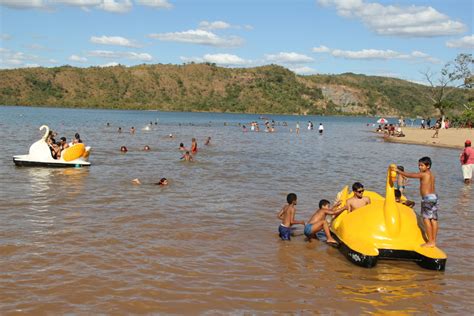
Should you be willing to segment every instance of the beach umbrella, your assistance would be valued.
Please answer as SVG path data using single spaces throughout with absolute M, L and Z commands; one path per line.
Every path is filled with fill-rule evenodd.
M 381 118 L 377 120 L 377 123 L 382 124 L 386 124 L 388 122 L 385 118 Z

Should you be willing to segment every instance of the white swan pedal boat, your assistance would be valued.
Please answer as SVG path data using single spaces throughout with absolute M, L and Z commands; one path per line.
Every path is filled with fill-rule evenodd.
M 75 144 L 63 150 L 59 159 L 54 159 L 52 156 L 51 151 L 47 143 L 47 139 L 49 132 L 49 127 L 45 125 L 41 125 L 40 130 L 46 129 L 44 136 L 42 138 L 31 145 L 29 150 L 29 154 L 13 156 L 13 161 L 16 166 L 25 166 L 48 167 L 75 167 L 90 166 L 90 162 L 88 160 L 91 148 L 81 143 Z

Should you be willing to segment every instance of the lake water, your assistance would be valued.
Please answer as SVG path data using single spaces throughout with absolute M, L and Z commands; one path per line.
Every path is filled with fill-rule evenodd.
M 14 107 L 0 107 L 0 202 L 0 313 L 56 314 L 131 313 L 223 314 L 266 313 L 343 313 L 468 314 L 474 307 L 473 243 L 474 231 L 473 186 L 463 185 L 457 150 L 382 142 L 367 125 L 375 118 L 264 115 L 277 122 L 276 133 L 244 132 L 238 125 L 261 119 L 256 115 L 65 109 Z M 381 261 L 372 269 L 360 268 L 348 262 L 338 250 L 319 241 L 305 242 L 300 225 L 292 242 L 283 242 L 278 239 L 276 213 L 284 205 L 288 192 L 298 194 L 297 219 L 308 220 L 321 198 L 332 200 L 342 187 L 360 180 L 368 190 L 384 192 L 386 167 L 391 163 L 403 164 L 408 171 L 417 171 L 417 160 L 426 155 L 432 158 L 441 208 L 440 215 L 439 247 L 449 254 L 445 272 L 423 270 L 413 262 Z M 27 153 L 30 145 L 43 135 L 38 129 L 43 123 L 69 139 L 78 131 L 86 144 L 92 146 L 91 167 L 74 169 L 20 168 L 13 164 L 12 155 Z M 189 147 L 194 136 L 200 149 L 193 164 L 180 161 L 179 142 Z M 419 202 L 418 183 L 411 179 L 406 196 Z M 171 182 L 166 188 L 150 185 L 163 176 Z M 321 137 L 316 130 L 321 121 L 326 128 Z M 315 131 L 306 130 L 308 119 L 315 123 Z M 297 121 L 302 125 L 300 135 L 293 132 Z M 132 185 L 133 178 L 140 178 L 144 185 Z M 203 144 L 208 135 L 212 137 L 211 147 Z M 123 155 L 118 148 L 126 145 L 130 151 Z M 138 130 L 133 136 L 128 131 L 132 125 Z M 152 147 L 150 152 L 141 151 L 144 145 Z M 142 129 L 154 121 L 149 132 Z M 124 132 L 116 133 L 120 125 Z M 289 127 L 280 126 L 285 120 Z

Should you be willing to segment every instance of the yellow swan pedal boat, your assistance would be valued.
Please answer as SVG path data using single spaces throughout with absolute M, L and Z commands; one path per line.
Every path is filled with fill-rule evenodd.
M 41 125 L 40 130 L 46 129 L 42 139 L 41 139 L 31 145 L 27 155 L 19 155 L 13 156 L 13 162 L 18 166 L 54 167 L 75 167 L 90 166 L 91 163 L 88 160 L 91 148 L 81 143 L 73 145 L 63 150 L 59 159 L 54 159 L 52 156 L 51 151 L 46 141 L 49 133 L 49 127 L 46 125 Z
M 441 271 L 445 269 L 447 255 L 437 247 L 421 247 L 426 241 L 414 210 L 406 205 L 396 202 L 394 191 L 394 182 L 396 178 L 395 165 L 391 165 L 387 172 L 386 189 L 385 198 L 374 192 L 364 190 L 364 196 L 370 197 L 371 203 L 350 213 L 346 210 L 334 219 L 331 224 L 331 234 L 340 244 L 339 249 L 346 257 L 350 261 L 355 264 L 367 268 L 374 267 L 379 259 L 393 259 L 414 261 L 423 268 Z M 349 194 L 347 185 L 338 195 L 342 207 L 345 205 L 348 198 L 352 197 L 353 193 Z

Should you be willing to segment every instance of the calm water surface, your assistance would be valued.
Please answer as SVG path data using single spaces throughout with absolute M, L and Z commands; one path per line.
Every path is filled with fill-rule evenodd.
M 238 313 L 345 313 L 466 314 L 474 308 L 473 244 L 474 230 L 473 186 L 463 185 L 458 159 L 459 150 L 386 143 L 375 137 L 366 123 L 372 123 L 372 118 L 268 116 L 278 122 L 288 121 L 288 127 L 278 126 L 275 133 L 242 132 L 238 124 L 260 119 L 257 115 L 175 113 L 140 111 L 82 110 L 14 107 L 0 107 L 0 222 L 0 313 L 54 314 L 71 313 L 154 313 L 217 314 Z M 373 269 L 360 268 L 349 263 L 338 250 L 320 242 L 305 242 L 300 226 L 293 241 L 285 243 L 278 239 L 276 213 L 284 203 L 289 192 L 298 194 L 297 219 L 308 220 L 321 198 L 332 199 L 342 187 L 359 180 L 369 189 L 384 193 L 386 167 L 391 163 L 404 164 L 406 170 L 417 171 L 417 159 L 427 154 L 433 159 L 441 205 L 439 245 L 448 255 L 446 272 L 425 270 L 410 262 L 382 261 Z M 90 168 L 71 169 L 16 168 L 11 160 L 13 155 L 27 153 L 30 145 L 42 136 L 38 129 L 41 124 L 48 124 L 51 128 L 69 139 L 77 132 L 92 149 Z M 180 161 L 179 142 L 189 146 L 193 137 L 197 139 L 200 150 L 193 164 Z M 326 125 L 324 136 L 306 129 L 307 120 Z M 407 196 L 418 201 L 418 183 L 413 180 L 408 185 Z M 167 176 L 171 185 L 162 188 L 149 184 Z M 300 136 L 290 132 L 298 120 L 301 126 Z M 132 178 L 140 178 L 144 185 L 131 185 Z M 120 145 L 128 146 L 129 152 L 125 154 L 119 152 Z M 208 136 L 212 137 L 212 146 L 202 145 Z M 132 125 L 138 129 L 134 136 L 127 132 Z M 142 152 L 143 145 L 150 145 L 151 152 Z M 149 132 L 142 129 L 155 120 Z M 119 125 L 125 132 L 117 133 Z

